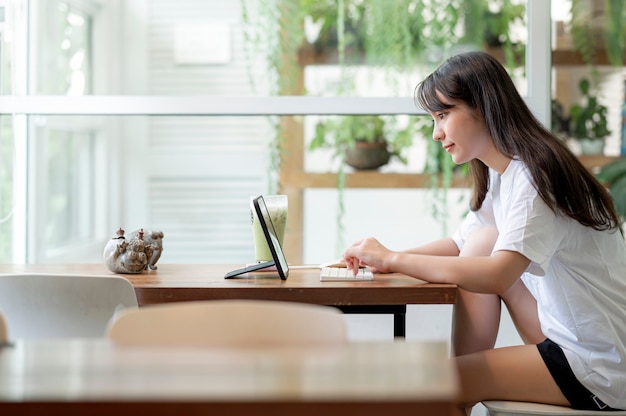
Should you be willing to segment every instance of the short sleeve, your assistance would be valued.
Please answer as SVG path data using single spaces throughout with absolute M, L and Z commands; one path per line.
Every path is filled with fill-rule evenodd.
M 498 228 L 499 235 L 493 251 L 505 250 L 518 252 L 528 258 L 531 262 L 527 271 L 537 275 L 544 275 L 548 262 L 553 257 L 565 230 L 560 217 L 551 210 L 540 197 L 530 182 L 521 180 L 513 186 L 514 189 L 503 210 L 503 217 Z
M 465 242 L 470 235 L 478 228 L 486 226 L 496 226 L 495 222 L 491 194 L 488 192 L 486 197 L 481 207 L 478 211 L 471 211 L 468 213 L 463 221 L 451 237 L 460 251 L 463 247 Z

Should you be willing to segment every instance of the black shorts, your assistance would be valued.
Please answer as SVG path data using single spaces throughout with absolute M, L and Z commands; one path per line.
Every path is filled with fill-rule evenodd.
M 594 410 L 613 411 L 618 410 L 610 407 L 603 402 L 581 384 L 576 378 L 560 346 L 549 339 L 548 339 L 537 345 L 540 354 L 553 378 L 564 395 L 569 402 L 572 408 L 582 410 Z

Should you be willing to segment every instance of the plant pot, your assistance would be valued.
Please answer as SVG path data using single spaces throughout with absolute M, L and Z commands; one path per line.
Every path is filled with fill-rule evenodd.
M 390 158 L 390 154 L 387 148 L 387 142 L 372 142 L 356 141 L 354 147 L 346 150 L 345 155 L 345 160 L 346 164 L 358 170 L 374 170 L 388 163 Z
M 587 155 L 600 155 L 604 153 L 604 149 L 605 141 L 604 139 L 578 139 L 580 146 L 582 154 Z

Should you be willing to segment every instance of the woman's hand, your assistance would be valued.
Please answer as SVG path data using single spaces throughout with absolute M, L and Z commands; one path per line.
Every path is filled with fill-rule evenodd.
M 388 249 L 377 240 L 371 237 L 356 242 L 345 251 L 342 258 L 348 268 L 352 270 L 355 274 L 358 273 L 358 268 L 362 266 L 369 266 L 373 272 L 380 273 L 387 273 L 391 271 L 389 265 L 389 259 L 393 252 Z

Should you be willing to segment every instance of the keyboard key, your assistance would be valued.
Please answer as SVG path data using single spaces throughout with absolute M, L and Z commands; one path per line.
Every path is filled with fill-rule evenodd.
M 374 280 L 374 276 L 370 268 L 360 268 L 358 273 L 355 276 L 351 270 L 344 267 L 322 267 L 320 274 L 320 281 L 369 281 Z

